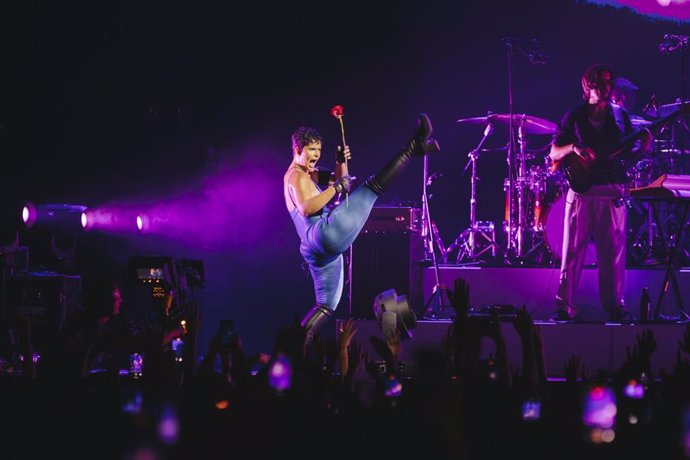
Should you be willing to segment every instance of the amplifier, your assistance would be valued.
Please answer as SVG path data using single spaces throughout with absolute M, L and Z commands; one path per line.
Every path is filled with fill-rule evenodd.
M 411 308 L 420 309 L 423 302 L 422 276 L 424 267 L 419 263 L 423 256 L 423 246 L 421 238 L 420 223 L 421 213 L 419 209 L 406 207 L 374 207 L 362 232 L 353 244 L 352 267 L 352 310 L 349 314 L 355 318 L 373 318 L 373 302 L 375 297 L 382 292 L 394 288 L 398 294 L 407 296 Z
M 362 233 L 412 233 L 419 232 L 421 228 L 421 210 L 417 208 L 407 207 L 392 207 L 380 206 L 373 208 L 368 219 L 363 228 Z

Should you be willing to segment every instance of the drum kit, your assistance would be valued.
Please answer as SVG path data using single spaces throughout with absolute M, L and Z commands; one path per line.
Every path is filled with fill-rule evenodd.
M 548 153 L 549 144 L 540 150 L 528 150 L 527 136 L 551 136 L 557 131 L 557 124 L 545 119 L 525 114 L 491 114 L 481 117 L 457 119 L 458 124 L 481 125 L 485 127 L 483 136 L 476 148 L 469 152 L 465 170 L 471 170 L 470 215 L 469 226 L 446 248 L 439 244 L 444 262 L 449 262 L 449 257 L 457 250 L 456 264 L 500 259 L 508 264 L 553 266 L 560 263 L 562 248 L 566 193 L 569 185 L 562 173 L 552 167 Z M 690 151 L 677 147 L 684 144 L 682 137 L 689 136 L 684 122 L 677 126 L 671 126 L 657 135 L 652 150 L 628 169 L 632 188 L 646 187 L 662 174 L 683 174 L 684 162 L 690 158 Z M 503 182 L 505 201 L 502 227 L 506 244 L 503 253 L 497 240 L 494 222 L 477 219 L 477 162 L 482 154 L 491 152 L 507 153 L 508 172 Z M 666 244 L 660 237 L 658 218 L 654 221 L 650 208 L 644 203 L 626 198 L 628 209 L 628 266 L 645 265 L 665 250 Z M 483 148 L 484 143 L 492 133 L 495 125 L 511 125 L 518 139 L 515 147 L 492 149 Z M 664 116 L 662 112 L 672 111 L 677 104 L 658 107 L 655 114 L 645 112 L 643 116 L 630 116 L 633 129 L 640 129 L 650 124 L 650 119 Z M 585 260 L 586 265 L 596 263 L 594 251 L 589 250 Z M 674 215 L 669 215 L 666 220 L 672 220 Z
M 530 260 L 540 263 L 556 259 L 561 250 L 564 209 L 563 196 L 567 186 L 564 177 L 557 172 L 553 172 L 544 149 L 534 151 L 527 148 L 527 135 L 548 136 L 554 134 L 558 126 L 549 120 L 525 114 L 490 114 L 484 117 L 464 118 L 456 121 L 462 124 L 477 124 L 485 126 L 484 135 L 476 148 L 468 154 L 469 159 L 466 169 L 471 165 L 470 224 L 447 249 L 446 256 L 457 249 L 456 263 L 470 262 L 484 258 L 490 253 L 492 258 L 497 258 L 499 246 L 496 239 L 494 222 L 477 220 L 477 161 L 482 153 L 497 151 L 508 152 L 508 173 L 502 184 L 505 197 L 504 219 L 502 228 L 506 236 L 507 244 L 505 260 L 521 261 Z M 511 119 L 517 136 L 517 146 L 516 153 L 511 161 L 510 147 L 498 149 L 482 149 L 483 144 L 493 131 L 495 125 L 510 125 Z M 541 157 L 536 164 L 535 159 Z

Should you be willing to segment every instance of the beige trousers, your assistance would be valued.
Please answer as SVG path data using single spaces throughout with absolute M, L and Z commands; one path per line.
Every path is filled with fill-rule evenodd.
M 624 289 L 626 254 L 626 227 L 627 211 L 621 200 L 624 190 L 624 185 L 612 184 L 608 185 L 593 186 L 587 193 L 579 193 L 569 190 L 566 198 L 561 269 L 556 302 L 560 307 L 572 306 L 573 294 L 577 288 L 589 242 L 593 241 L 596 249 L 598 268 L 599 290 L 602 307 L 607 311 L 624 305 Z

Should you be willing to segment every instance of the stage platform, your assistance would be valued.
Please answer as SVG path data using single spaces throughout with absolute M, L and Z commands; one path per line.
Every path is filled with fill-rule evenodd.
M 452 289 L 456 278 L 461 277 L 470 284 L 470 305 L 480 307 L 486 305 L 524 305 L 536 320 L 547 320 L 554 312 L 554 300 L 559 278 L 559 270 L 555 268 L 529 268 L 505 266 L 498 267 L 445 265 L 439 267 L 441 285 Z M 644 287 L 648 287 L 651 297 L 653 314 L 666 272 L 662 269 L 642 269 L 634 268 L 626 270 L 625 283 L 625 300 L 632 313 L 638 314 L 641 294 Z M 600 305 L 598 287 L 598 271 L 596 267 L 585 267 L 573 302 L 579 309 L 579 319 L 588 322 L 604 322 L 607 318 Z M 682 268 L 674 271 L 680 289 L 681 297 L 686 312 L 690 310 L 690 268 Z M 681 314 L 671 288 L 664 297 L 659 313 L 666 316 L 677 317 Z M 423 270 L 423 287 L 424 303 L 430 299 L 436 282 L 434 267 Z M 422 307 L 415 304 L 415 311 L 420 312 Z
M 657 347 L 652 358 L 652 371 L 656 377 L 663 370 L 671 374 L 675 363 L 678 343 L 682 338 L 687 325 L 680 324 L 626 324 L 604 323 L 559 323 L 534 321 L 540 328 L 543 337 L 547 371 L 547 375 L 554 378 L 563 377 L 565 363 L 571 356 L 578 356 L 591 375 L 601 369 L 610 374 L 620 368 L 626 358 L 626 348 L 635 346 L 637 335 L 650 330 L 656 339 Z M 417 326 L 412 332 L 414 337 L 402 343 L 401 361 L 407 366 L 407 373 L 414 374 L 416 358 L 420 351 L 431 349 L 442 352 L 442 339 L 451 324 L 451 320 L 438 320 L 434 321 L 418 321 Z M 511 321 L 502 321 L 502 331 L 506 344 L 509 361 L 512 368 L 519 371 L 522 364 L 522 350 L 519 338 Z M 354 320 L 357 331 L 355 338 L 373 361 L 380 359 L 369 343 L 369 336 L 382 336 L 378 322 L 374 320 Z M 485 353 L 491 352 L 493 344 L 486 338 L 481 344 L 486 347 Z

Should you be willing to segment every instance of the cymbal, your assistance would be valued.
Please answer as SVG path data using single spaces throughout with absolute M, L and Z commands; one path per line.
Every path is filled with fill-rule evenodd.
M 552 134 L 557 131 L 557 124 L 541 118 L 524 114 L 513 114 L 513 122 L 514 126 L 519 127 L 521 123 L 525 133 L 530 134 L 541 134 L 545 135 Z M 504 124 L 508 124 L 510 118 L 510 114 L 491 114 L 484 117 L 477 117 L 461 119 L 457 120 L 457 123 L 480 124 L 486 124 L 492 122 L 496 122 Z
M 680 102 L 676 102 L 672 103 L 656 106 L 650 107 L 643 111 L 644 114 L 650 117 L 664 117 L 669 115 L 680 109 L 684 104 Z M 686 107 L 690 102 L 690 101 L 686 101 L 685 103 Z

